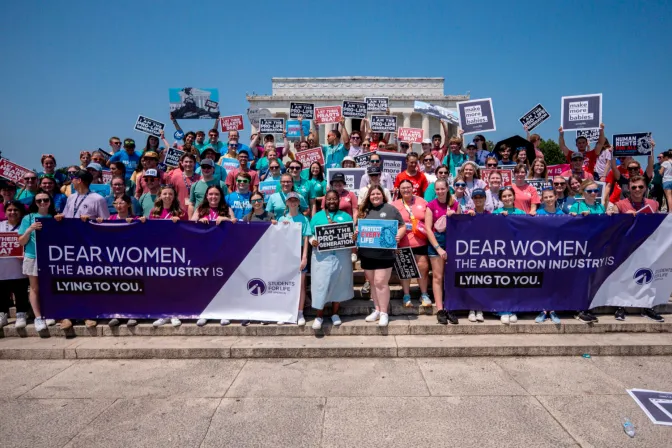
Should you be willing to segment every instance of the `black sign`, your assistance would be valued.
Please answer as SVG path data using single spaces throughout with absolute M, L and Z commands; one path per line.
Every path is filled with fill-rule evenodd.
M 371 132 L 391 133 L 395 133 L 397 129 L 397 117 L 392 115 L 373 115 L 370 120 Z
M 596 143 L 599 139 L 599 133 L 600 129 L 598 128 L 594 128 L 596 129 L 589 129 L 577 130 L 576 133 L 576 138 L 583 137 L 587 139 L 589 143 Z
M 164 164 L 169 167 L 176 167 L 179 165 L 179 161 L 180 157 L 184 154 L 184 151 L 178 149 L 173 147 L 171 147 L 166 149 L 164 161 Z
M 389 107 L 388 98 L 384 97 L 366 97 L 365 100 L 367 107 L 367 112 L 386 112 Z
M 592 95 L 570 96 L 561 98 L 561 120 L 562 126 L 565 131 L 569 130 L 594 129 L 599 128 L 601 122 L 602 106 L 602 94 L 590 94 Z
M 211 112 L 217 112 L 218 110 L 218 102 L 217 102 L 210 100 L 206 100 L 205 103 L 205 108 L 209 110 Z
M 540 179 L 527 179 L 527 182 L 534 187 L 537 191 L 539 198 L 543 197 L 542 196 L 542 191 L 546 188 L 551 187 L 551 182 L 546 180 Z
M 547 119 L 550 118 L 550 115 L 541 104 L 537 104 L 536 106 L 520 118 L 519 120 L 523 126 L 527 126 L 527 130 L 531 131 Z
M 300 114 L 304 119 L 308 119 L 310 120 L 314 119 L 314 104 L 310 103 L 298 103 L 290 102 L 290 118 L 299 118 Z
M 104 156 L 105 160 L 109 160 L 111 158 L 112 154 L 106 151 L 101 148 L 98 148 L 98 150 L 96 150 Z
M 161 131 L 165 128 L 165 124 L 155 120 L 139 115 L 135 125 L 134 129 L 141 132 L 158 137 L 161 135 Z
M 650 154 L 653 149 L 651 142 L 651 133 L 632 133 L 630 134 L 614 134 L 612 139 L 613 151 L 613 156 L 616 157 L 639 156 L 645 156 Z
M 342 110 L 342 116 L 346 118 L 354 118 L 361 119 L 366 118 L 367 114 L 367 102 L 347 101 L 343 101 Z
M 374 151 L 373 151 L 362 154 L 353 157 L 358 167 L 363 168 L 367 168 L 370 162 L 370 159 L 372 155 L 377 153 Z
M 417 279 L 421 277 L 414 255 L 410 246 L 405 248 L 396 249 L 395 254 L 394 267 L 398 277 L 403 280 Z
M 282 134 L 285 130 L 284 119 L 280 118 L 260 118 L 259 123 L 259 132 L 263 134 Z
M 318 242 L 318 251 L 349 249 L 356 247 L 354 237 L 354 222 L 349 222 L 347 223 L 340 223 L 318 226 L 315 227 L 316 236 L 315 236 Z

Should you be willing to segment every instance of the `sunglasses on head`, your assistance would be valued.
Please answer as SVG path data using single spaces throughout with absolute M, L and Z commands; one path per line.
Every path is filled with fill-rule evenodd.
M 513 187 L 511 186 L 506 186 L 502 187 L 502 190 L 513 190 Z

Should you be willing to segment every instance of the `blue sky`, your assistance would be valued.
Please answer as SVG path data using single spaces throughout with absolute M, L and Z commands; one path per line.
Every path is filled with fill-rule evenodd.
M 271 77 L 308 76 L 444 76 L 446 94 L 471 93 L 471 98 L 493 98 L 498 130 L 486 136 L 495 141 L 522 132 L 517 118 L 540 101 L 553 116 L 536 131 L 557 141 L 561 96 L 601 92 L 604 96 L 603 118 L 609 136 L 614 133 L 651 131 L 657 143 L 656 152 L 672 147 L 672 127 L 668 110 L 672 102 L 672 40 L 668 28 L 672 15 L 672 3 L 661 1 L 529 1 L 507 2 L 484 0 L 478 2 L 345 0 L 340 2 L 278 1 L 231 2 L 227 1 L 26 1 L 4 2 L 0 14 L 0 56 L 3 62 L 0 79 L 5 87 L 1 112 L 3 155 L 25 166 L 38 168 L 41 153 L 54 153 L 60 165 L 76 162 L 80 149 L 108 148 L 107 139 L 113 135 L 144 141 L 145 136 L 132 129 L 139 113 L 168 123 L 168 88 L 190 86 L 219 88 L 221 111 L 226 115 L 246 113 L 246 92 L 271 93 Z M 205 129 L 206 121 L 183 121 L 184 128 Z

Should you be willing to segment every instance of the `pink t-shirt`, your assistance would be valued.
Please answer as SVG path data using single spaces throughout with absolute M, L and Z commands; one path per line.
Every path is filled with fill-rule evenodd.
M 527 215 L 531 210 L 531 205 L 534 204 L 540 205 L 540 200 L 539 196 L 535 187 L 529 184 L 522 188 L 521 188 L 514 184 L 513 189 L 515 193 L 515 198 L 514 207 L 523 210 Z
M 150 192 L 146 181 L 144 178 L 144 173 L 139 175 L 136 179 L 136 198 L 139 198 L 142 194 Z M 160 184 L 165 184 L 166 174 L 165 172 L 157 169 L 158 175 L 159 173 Z
M 149 219 L 152 219 L 157 220 L 155 219 L 167 220 L 171 219 L 173 216 L 170 210 L 164 208 L 158 218 L 153 216 L 154 215 L 150 214 Z M 180 217 L 180 220 L 185 220 L 187 219 L 186 214 L 187 213 L 183 213 Z
M 448 208 L 447 204 L 443 204 L 439 203 L 438 199 L 434 199 L 427 204 L 427 208 L 429 208 L 432 212 L 433 218 L 433 222 L 435 222 L 442 216 L 447 214 Z M 456 212 L 458 211 L 459 203 L 456 199 L 450 208 L 450 209 Z
M 418 237 L 412 230 L 412 222 L 410 216 L 406 207 L 403 203 L 401 199 L 400 199 L 393 202 L 392 204 L 401 214 L 406 224 L 406 234 L 399 242 L 398 247 L 418 247 L 427 245 L 427 239 Z M 420 230 L 424 230 L 424 224 L 425 212 L 427 207 L 427 203 L 423 198 L 415 197 L 412 204 L 406 204 L 410 209 L 417 222 L 416 228 Z
M 194 173 L 191 177 L 186 176 L 182 170 L 178 168 L 170 172 L 165 175 L 165 183 L 173 186 L 177 192 L 178 196 L 178 201 L 183 212 L 186 214 L 188 210 L 188 206 L 187 204 L 189 200 L 191 186 L 196 182 L 201 179 L 200 175 Z
M 654 213 L 658 213 L 658 203 L 654 200 L 645 198 L 643 203 L 639 203 L 633 204 L 630 199 L 623 199 L 619 201 L 615 204 L 620 214 L 630 211 L 638 211 L 647 206 L 648 205 L 651 209 L 646 209 L 639 213 L 647 214 Z
M 340 195 L 339 206 L 339 210 L 343 211 L 347 213 L 352 217 L 353 216 L 353 212 L 357 210 L 358 204 L 358 199 L 356 195 L 352 192 L 345 190 L 343 190 Z M 325 209 L 325 203 L 326 195 L 322 200 L 322 209 Z

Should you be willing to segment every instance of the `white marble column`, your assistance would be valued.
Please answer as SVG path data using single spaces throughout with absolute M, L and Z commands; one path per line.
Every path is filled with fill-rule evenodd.
M 346 118 L 345 121 L 345 127 L 349 135 L 350 134 L 352 133 L 352 119 L 350 118 Z
M 431 138 L 430 131 L 430 127 L 429 116 L 425 115 L 422 115 L 422 128 L 424 132 L 424 138 Z
M 411 113 L 403 113 L 403 127 L 408 128 L 412 127 L 411 126 Z

